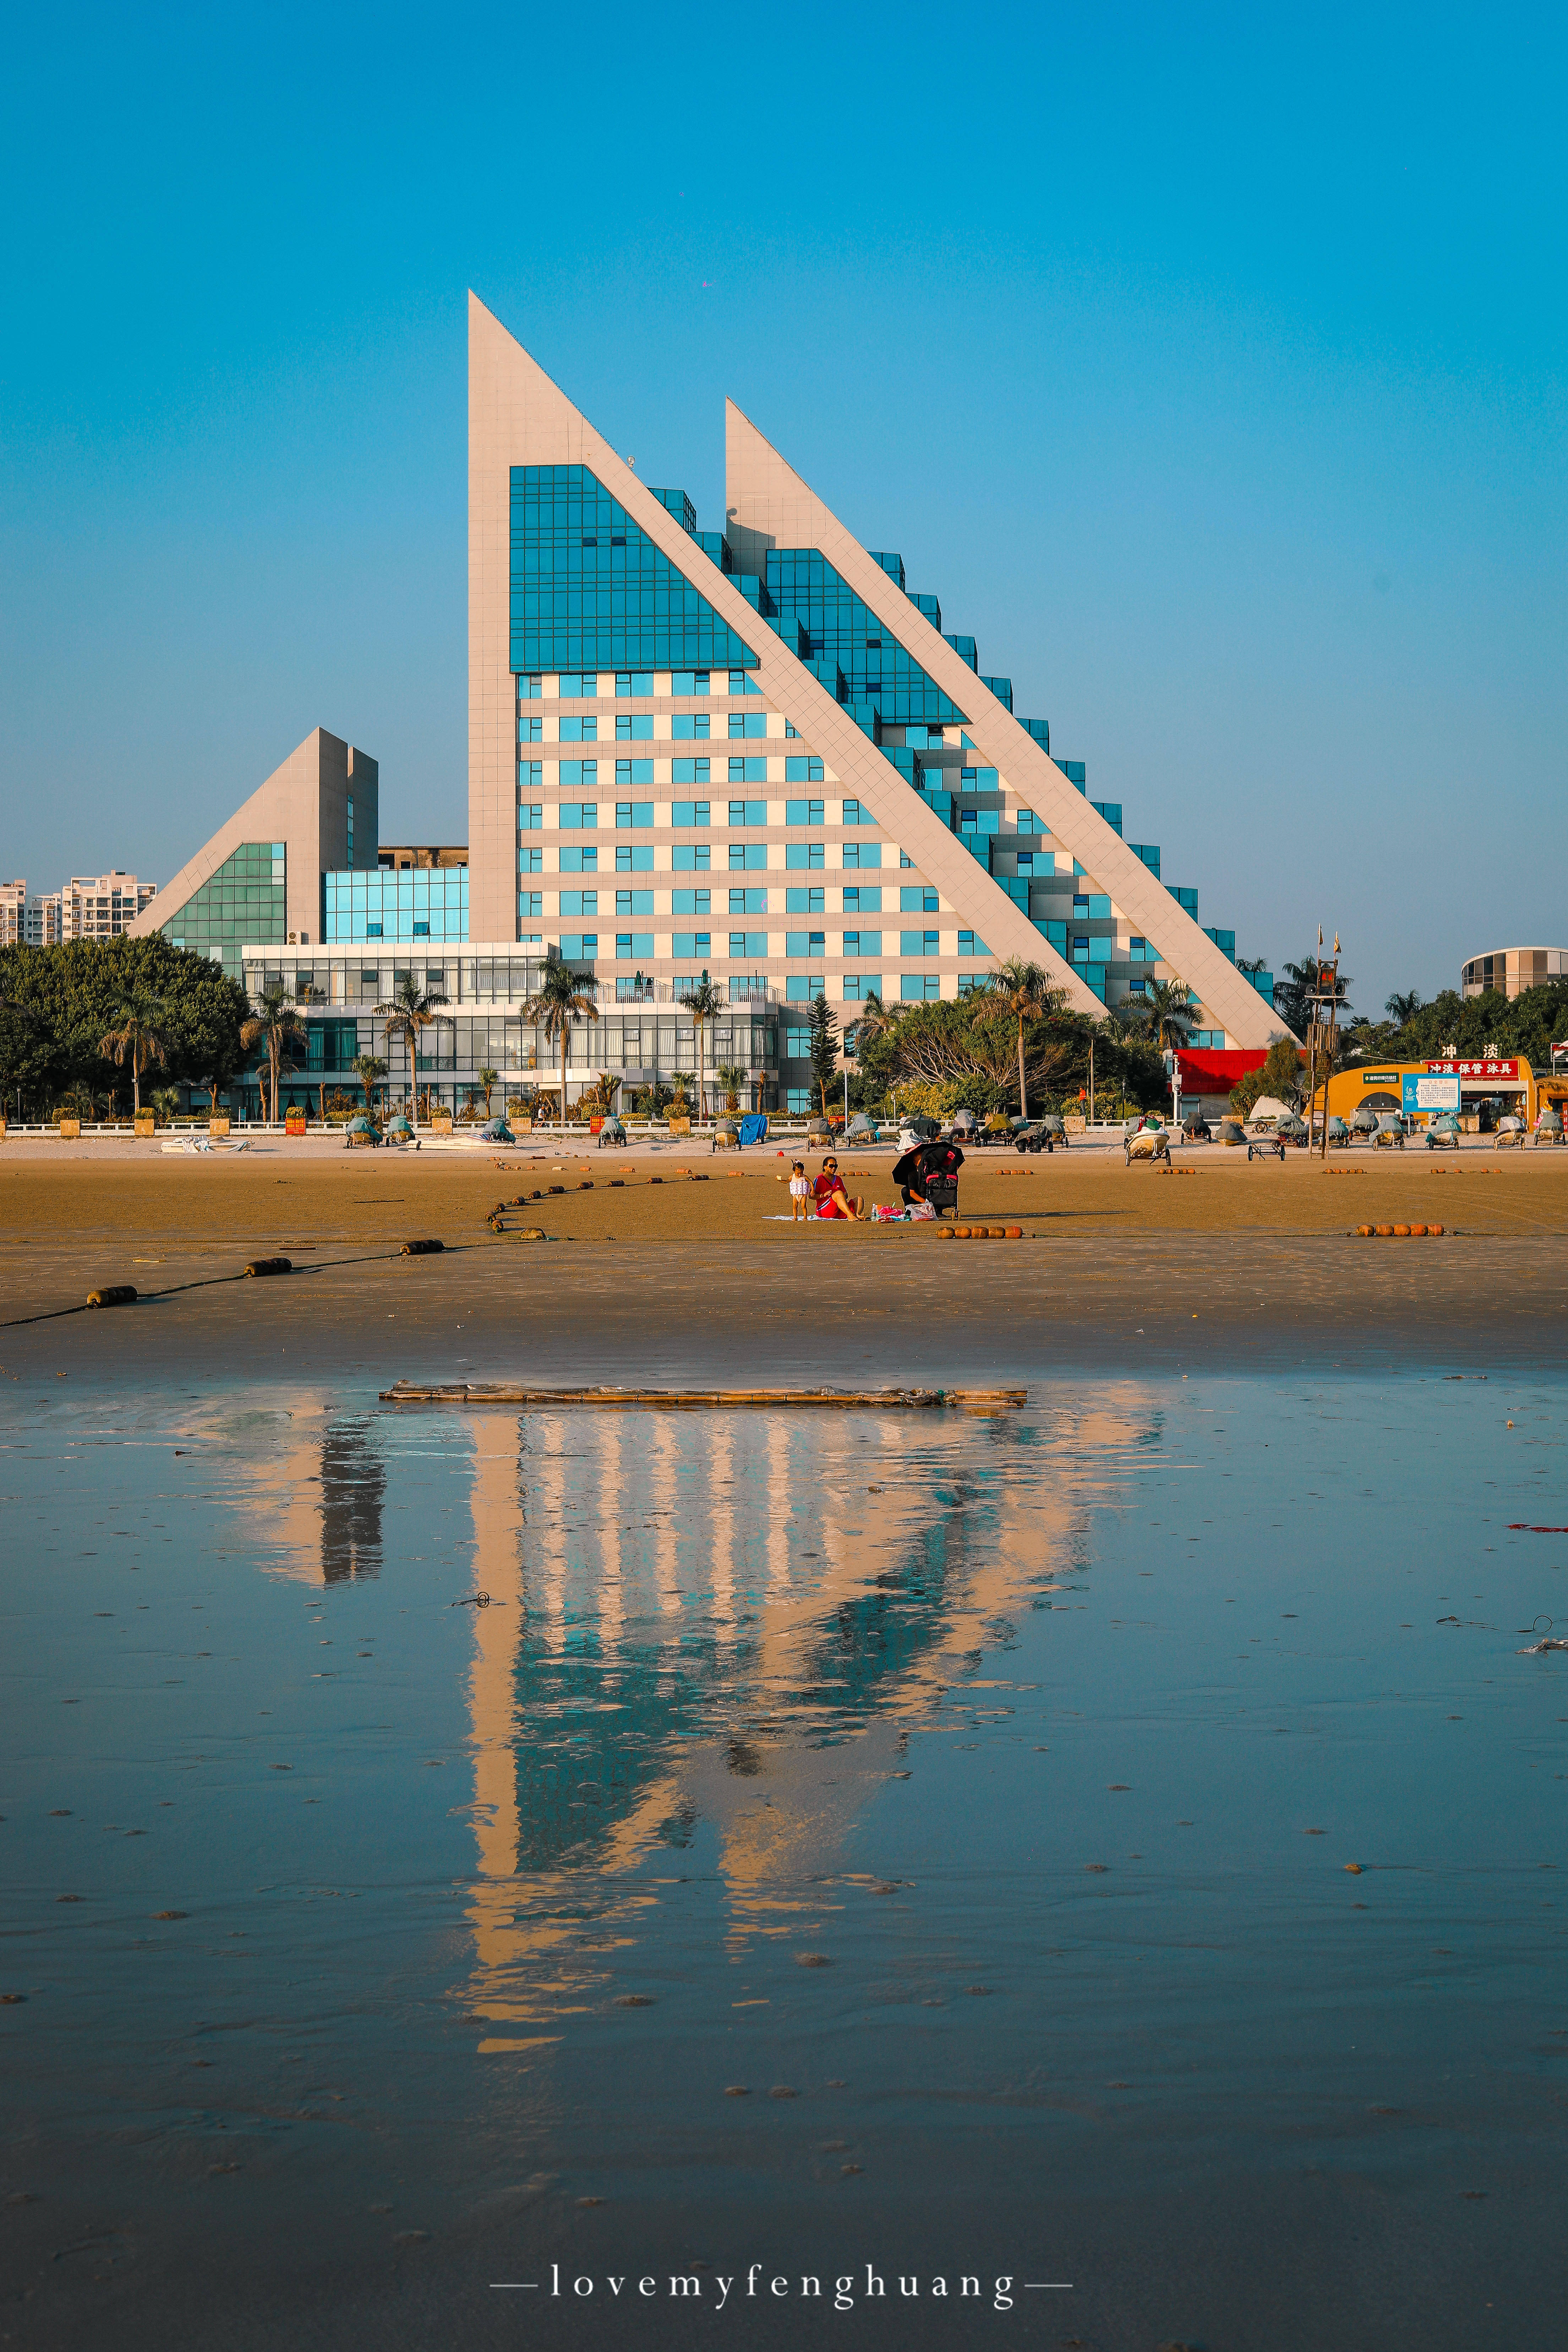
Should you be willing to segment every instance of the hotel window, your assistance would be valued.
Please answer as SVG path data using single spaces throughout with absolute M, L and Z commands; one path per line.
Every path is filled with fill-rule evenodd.
M 785 780 L 789 782 L 820 782 L 824 781 L 823 762 L 819 758 L 797 755 L 785 757 Z
M 785 1027 L 781 1043 L 783 1055 L 785 1059 L 809 1059 L 811 1048 L 811 1034 L 808 1027 Z
M 878 974 L 847 974 L 843 981 L 843 993 L 846 1001 L 858 1001 L 871 994 L 881 995 L 881 976 Z M 845 1045 L 848 1048 L 848 1038 Z
M 847 827 L 875 824 L 875 818 L 857 799 L 847 799 L 843 804 L 843 824 Z
M 728 761 L 728 781 L 731 783 L 763 783 L 767 782 L 767 761 L 765 756 L 731 757 Z
M 560 829 L 593 829 L 598 827 L 597 803 L 562 803 L 559 807 L 558 823 Z
M 958 952 L 960 957 L 968 958 L 989 955 L 989 950 L 984 942 L 972 930 L 960 930 L 958 937 Z
M 520 917 L 528 919 L 540 919 L 542 914 L 542 894 L 538 891 L 520 891 L 518 900 Z
M 710 867 L 710 845 L 707 843 L 695 844 L 678 844 L 673 846 L 671 855 L 672 869 L 677 872 L 689 871 L 709 871 Z
M 706 801 L 677 801 L 672 803 L 671 819 L 672 825 L 677 828 L 707 827 L 710 821 L 710 803 Z
M 728 849 L 728 863 L 730 870 L 765 870 L 768 864 L 767 844 L 763 843 L 744 844 L 730 843 Z M 789 863 L 795 863 L 792 847 L 785 860 Z M 804 856 L 799 862 L 805 863 Z
M 559 911 L 562 918 L 580 918 L 585 915 L 597 916 L 597 890 L 575 890 L 561 892 Z
M 595 741 L 597 738 L 597 717 L 577 717 L 563 716 L 559 722 L 559 740 L 563 742 Z
M 731 888 L 729 893 L 729 910 L 731 915 L 766 913 L 768 909 L 768 894 L 766 888 L 755 887 Z
M 904 973 L 900 978 L 900 999 L 907 1002 L 941 1001 L 941 982 L 938 976 Z
M 563 793 L 575 788 L 592 787 L 597 789 L 597 761 L 561 761 L 558 771 L 558 789 Z M 585 822 L 596 822 L 596 817 Z
M 523 803 L 519 806 L 519 831 L 539 830 L 542 828 L 543 817 L 542 804 L 538 803 Z
M 560 940 L 561 954 L 563 961 L 571 962 L 592 961 L 597 957 L 598 941 L 596 934 L 563 934 Z
M 769 953 L 768 934 L 764 932 L 731 932 L 729 936 L 729 956 L 731 961 L 755 961 L 765 960 Z
M 677 888 L 671 895 L 672 913 L 677 916 L 685 915 L 689 916 L 706 915 L 710 912 L 711 893 L 709 888 Z
M 519 718 L 519 742 L 523 743 L 537 743 L 542 741 L 542 719 L 539 716 Z
M 858 887 L 847 885 L 843 891 L 843 910 L 847 913 L 880 913 L 882 908 L 882 892 L 879 886 Z
M 598 695 L 598 677 L 596 673 L 576 674 L 559 674 L 557 690 L 557 699 L 594 698 Z
M 934 930 L 919 931 L 906 930 L 900 933 L 900 952 L 904 957 L 920 956 L 935 957 L 940 951 L 940 933 Z
M 939 894 L 935 889 L 926 886 L 903 886 L 900 892 L 900 910 L 904 912 L 935 912 L 939 910 Z
M 652 714 L 617 714 L 616 719 L 616 736 L 617 740 L 652 740 L 654 732 Z
M 825 866 L 825 845 L 821 842 L 795 842 L 785 845 L 785 866 L 790 869 L 819 869 Z
M 654 779 L 652 760 L 617 760 L 616 765 L 617 788 L 627 789 L 637 785 L 652 785 Z M 638 820 L 651 824 L 653 821 L 651 814 L 645 820 Z M 650 809 L 653 803 L 646 803 Z
M 900 848 L 899 855 L 899 866 L 903 868 L 911 868 L 915 862 L 907 852 Z
M 618 698 L 651 698 L 653 693 L 653 673 L 617 673 L 616 679 L 616 693 Z
M 678 960 L 708 959 L 711 953 L 711 933 L 704 932 L 673 934 L 672 941 L 672 956 Z
M 583 847 L 563 845 L 559 851 L 560 870 L 564 873 L 597 872 L 597 845 Z
M 707 783 L 710 780 L 710 761 L 706 758 L 687 758 L 673 760 L 671 772 L 673 783 Z M 704 816 L 700 821 L 707 824 L 708 819 Z
M 881 843 L 846 843 L 843 846 L 843 864 L 847 869 L 879 868 L 882 862 Z
M 732 670 L 728 673 L 728 688 L 731 697 L 759 693 L 760 689 L 745 670 Z
M 654 803 L 620 803 L 616 804 L 616 824 L 618 829 L 651 828 L 654 823 Z
M 795 800 L 785 801 L 785 824 L 792 825 L 821 825 L 825 821 L 825 803 L 819 800 Z
M 630 919 L 652 918 L 654 911 L 653 893 L 649 890 L 617 889 L 616 896 L 616 911 L 618 919 Z
M 654 954 L 654 935 L 650 933 L 635 933 L 631 934 L 616 934 L 616 956 L 617 961 L 651 961 Z
M 796 1003 L 812 1002 L 817 994 L 824 992 L 824 975 L 805 974 L 789 977 L 786 981 L 786 1001 Z
M 517 682 L 519 699 L 539 699 L 542 696 L 542 679 L 539 675 L 528 676 L 520 676 Z
M 538 873 L 542 871 L 542 848 L 536 846 L 520 848 L 518 867 L 519 873 Z
M 671 733 L 673 740 L 710 740 L 710 721 L 709 713 L 697 714 L 676 714 L 672 719 Z
M 786 933 L 785 952 L 787 957 L 805 959 L 812 957 L 822 958 L 826 955 L 825 933 L 813 931 L 795 931 Z
M 843 934 L 843 953 L 846 960 L 852 960 L 879 958 L 882 951 L 882 936 L 879 930 L 847 931 Z
M 732 827 L 753 826 L 765 826 L 768 822 L 768 803 L 763 800 L 742 801 L 731 800 L 729 803 L 728 823 Z
M 671 691 L 673 697 L 706 696 L 710 690 L 710 673 L 706 671 L 677 671 L 672 674 Z
M 652 872 L 654 868 L 654 846 L 650 845 L 617 845 L 616 850 L 616 871 L 620 872 Z

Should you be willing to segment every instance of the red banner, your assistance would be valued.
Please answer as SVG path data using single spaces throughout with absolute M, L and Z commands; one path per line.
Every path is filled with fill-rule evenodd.
M 1184 1049 L 1176 1055 L 1183 1093 L 1204 1095 L 1227 1095 L 1249 1071 L 1261 1067 L 1267 1056 L 1265 1049 Z

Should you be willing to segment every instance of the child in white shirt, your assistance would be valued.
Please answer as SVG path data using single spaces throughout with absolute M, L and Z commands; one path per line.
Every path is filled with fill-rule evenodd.
M 808 1204 L 812 1197 L 812 1187 L 806 1176 L 804 1162 L 796 1161 L 794 1165 L 789 1187 L 792 1207 L 792 1222 L 804 1222 L 808 1220 L 810 1212 Z

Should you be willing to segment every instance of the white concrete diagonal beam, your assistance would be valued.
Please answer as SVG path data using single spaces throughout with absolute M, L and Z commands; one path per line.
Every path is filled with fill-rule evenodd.
M 732 402 L 726 402 L 726 530 L 742 569 L 761 571 L 766 548 L 816 548 L 949 698 L 973 716 L 968 731 L 983 753 L 1142 935 L 1146 936 L 1241 1047 L 1265 1046 L 1286 1027 L 1267 1003 L 946 640 Z M 1042 961 L 1042 937 L 1026 924 L 1035 945 L 1027 951 Z

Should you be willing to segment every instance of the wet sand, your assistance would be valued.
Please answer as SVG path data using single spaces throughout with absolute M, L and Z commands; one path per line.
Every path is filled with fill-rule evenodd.
M 1107 1154 L 972 1161 L 960 1187 L 963 1220 L 1021 1226 L 1020 1240 L 940 1241 L 933 1228 L 783 1223 L 785 1164 L 641 1159 L 351 1155 L 276 1143 L 231 1160 L 48 1156 L 50 1146 L 0 1160 L 0 1366 L 8 1375 L 123 1378 L 178 1362 L 268 1379 L 368 1372 L 378 1381 L 529 1376 L 610 1382 L 1023 1379 L 1058 1366 L 1232 1364 L 1555 1361 L 1568 1304 L 1568 1154 L 1382 1155 L 1347 1163 L 1194 1156 L 1171 1177 Z M 888 1159 L 845 1161 L 854 1190 L 894 1198 Z M 1354 1224 L 1442 1222 L 1443 1239 L 1363 1240 Z M 107 1313 L 79 1312 L 89 1288 L 134 1284 L 139 1304 Z M 248 1258 L 288 1255 L 294 1271 L 266 1282 L 241 1278 Z M 402 1258 L 402 1241 L 431 1234 L 446 1244 L 440 1257 Z M 545 1197 L 508 1210 L 499 1235 L 487 1222 L 495 1203 L 538 1191 Z

